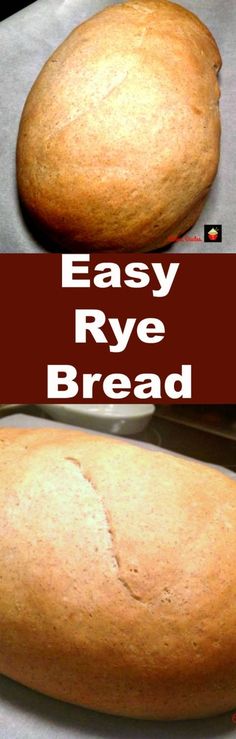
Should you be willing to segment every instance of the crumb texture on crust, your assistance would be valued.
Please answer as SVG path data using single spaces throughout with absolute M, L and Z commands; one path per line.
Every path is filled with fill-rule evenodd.
M 56 698 L 110 713 L 143 718 L 174 719 L 201 717 L 221 713 L 234 707 L 236 684 L 236 481 L 209 467 L 164 453 L 148 451 L 127 443 L 81 433 L 75 431 L 6 429 L 0 435 L 0 672 L 32 688 Z
M 210 32 L 196 16 L 180 6 L 167 0 L 130 0 L 126 3 L 108 7 L 75 29 L 49 59 L 43 68 L 26 101 L 20 125 L 17 147 L 17 174 L 20 196 L 32 217 L 57 241 L 65 248 L 87 246 L 91 249 L 141 250 L 146 251 L 163 246 L 191 226 L 199 213 L 217 171 L 220 144 L 219 93 L 217 74 L 221 65 L 219 50 Z

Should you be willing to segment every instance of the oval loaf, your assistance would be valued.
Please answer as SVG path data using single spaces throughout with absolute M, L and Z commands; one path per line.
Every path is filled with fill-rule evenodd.
M 20 197 L 30 215 L 53 241 L 68 249 L 147 251 L 166 245 L 188 230 L 198 218 L 217 169 L 220 137 L 218 72 L 221 64 L 220 54 L 211 33 L 196 16 L 180 6 L 167 0 L 130 0 L 126 3 L 110 6 L 75 29 L 50 58 L 43 68 L 26 101 L 20 125 L 17 149 L 17 174 Z
M 25 685 L 59 699 L 101 711 L 133 717 L 164 719 L 196 718 L 220 713 L 235 707 L 236 697 L 236 482 L 209 467 L 167 454 L 141 449 L 131 444 L 72 431 L 8 429 L 0 432 L 0 671 Z

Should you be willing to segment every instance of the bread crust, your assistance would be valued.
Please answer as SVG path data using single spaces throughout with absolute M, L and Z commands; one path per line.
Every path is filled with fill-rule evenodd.
M 20 196 L 29 213 L 55 242 L 60 243 L 64 250 L 86 247 L 91 250 L 148 251 L 168 244 L 172 235 L 176 238 L 196 220 L 217 171 L 220 144 L 219 91 L 217 76 L 221 63 L 219 51 L 211 34 L 196 16 L 180 6 L 167 0 L 130 0 L 126 3 L 110 6 L 75 29 L 50 58 L 43 68 L 26 101 L 20 125 L 17 148 L 17 177 Z
M 148 451 L 126 443 L 71 431 L 6 429 L 0 433 L 0 669 L 2 673 L 32 688 L 56 698 L 108 713 L 151 719 L 179 719 L 209 716 L 234 708 L 236 698 L 236 482 L 209 467 L 164 453 Z

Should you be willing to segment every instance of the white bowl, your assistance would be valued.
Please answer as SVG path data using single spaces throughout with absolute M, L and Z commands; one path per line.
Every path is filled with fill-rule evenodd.
M 40 406 L 50 417 L 58 421 L 96 430 L 121 435 L 134 435 L 139 433 L 146 428 L 155 410 L 155 406 L 151 404 L 45 404 Z

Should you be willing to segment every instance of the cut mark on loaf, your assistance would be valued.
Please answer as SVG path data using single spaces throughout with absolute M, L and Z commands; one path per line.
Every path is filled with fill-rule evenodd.
M 92 480 L 83 470 L 80 461 L 72 457 L 65 457 L 65 461 L 67 461 L 74 465 L 77 469 L 85 482 L 90 485 L 97 498 L 104 513 L 104 518 L 107 532 L 109 539 L 111 558 L 112 556 L 112 562 L 117 574 L 117 576 L 122 585 L 128 593 L 132 598 L 138 601 L 143 602 L 141 596 L 133 590 L 129 584 L 121 574 L 120 563 L 120 558 L 118 553 L 116 547 L 113 528 L 112 524 L 112 520 L 110 512 L 106 506 L 103 498 L 98 491 L 97 488 Z
M 81 118 L 82 118 L 92 111 L 96 112 L 96 108 L 99 108 L 118 88 L 124 84 L 128 76 L 132 72 L 135 67 L 136 61 L 135 55 L 132 61 L 125 70 L 116 70 L 112 79 L 108 82 L 107 89 L 103 90 L 102 94 L 99 93 L 99 78 L 97 87 L 98 91 L 92 98 L 90 95 L 87 101 L 87 105 L 82 109 L 75 108 L 74 112 L 69 116 L 68 116 L 58 124 L 54 125 L 53 129 L 46 138 L 46 144 L 58 134 Z M 134 51 L 139 52 L 149 31 L 148 25 L 145 25 L 142 29 L 136 40 L 136 44 L 134 44 Z M 50 63 L 54 60 L 50 59 Z
M 154 15 L 154 11 L 153 8 L 148 7 L 143 4 L 134 2 L 129 2 L 125 4 L 129 7 L 130 7 L 136 11 L 140 12 L 147 15 Z
M 62 120 L 60 124 L 54 125 L 53 129 L 47 137 L 46 143 L 56 135 L 74 123 L 79 119 L 82 118 L 88 114 L 88 111 L 95 110 L 120 86 L 124 83 L 129 73 L 130 69 L 129 68 L 124 71 L 117 72 L 115 76 L 113 81 L 109 84 L 106 91 L 102 95 L 98 95 L 93 101 L 89 97 L 88 106 L 81 110 L 75 109 L 73 113 L 68 117 L 66 119 Z

